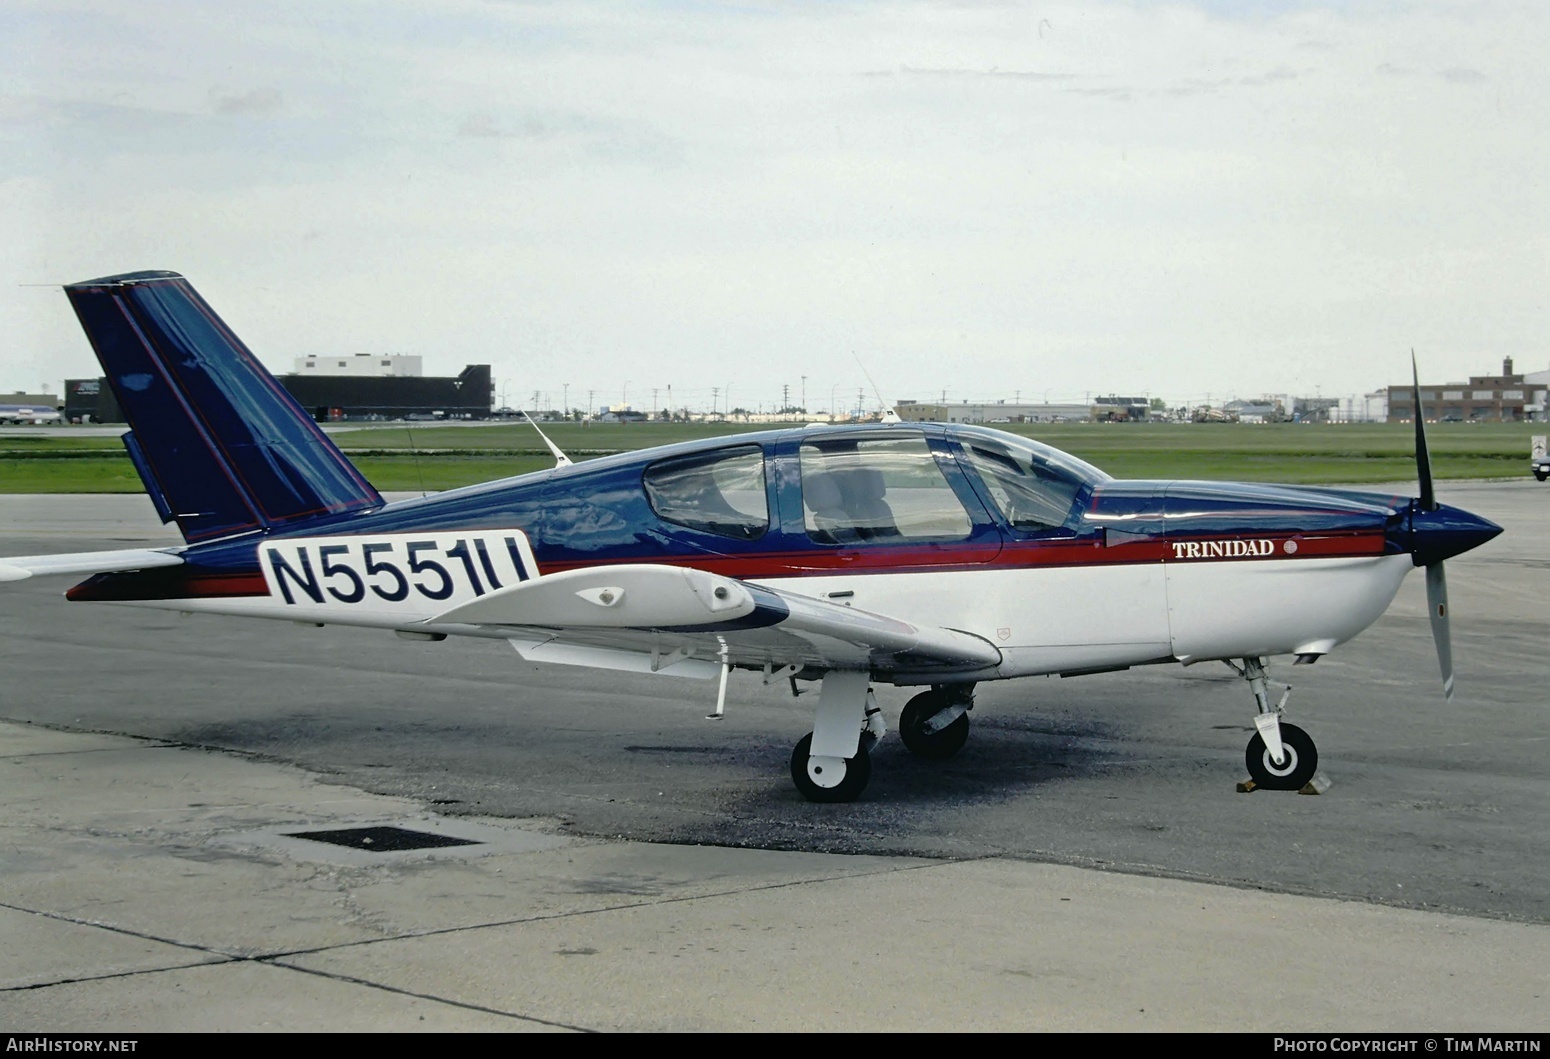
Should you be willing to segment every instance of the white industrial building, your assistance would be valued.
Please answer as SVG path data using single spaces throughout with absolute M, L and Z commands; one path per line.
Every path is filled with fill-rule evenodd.
M 332 356 L 324 355 L 300 357 L 295 359 L 295 374 L 313 375 L 371 377 L 423 377 L 422 356 L 403 354 L 356 354 L 352 356 Z

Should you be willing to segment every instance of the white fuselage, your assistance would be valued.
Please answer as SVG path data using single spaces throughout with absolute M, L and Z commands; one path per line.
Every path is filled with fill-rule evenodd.
M 1362 631 L 1385 611 L 1412 565 L 1409 554 L 1326 558 L 1238 558 L 1079 566 L 991 567 L 943 571 L 838 573 L 758 580 L 778 592 L 801 595 L 914 623 L 972 633 L 1001 650 L 1001 665 L 972 674 L 976 680 L 1107 669 L 1156 662 L 1324 653 Z M 537 566 L 521 531 L 485 531 L 416 535 L 421 540 L 434 538 L 437 546 L 410 553 L 401 538 L 339 537 L 262 544 L 268 596 L 158 600 L 129 604 L 187 611 L 506 639 L 499 627 L 434 623 L 435 618 L 488 592 L 533 576 Z M 545 625 L 544 615 L 534 614 L 532 625 Z

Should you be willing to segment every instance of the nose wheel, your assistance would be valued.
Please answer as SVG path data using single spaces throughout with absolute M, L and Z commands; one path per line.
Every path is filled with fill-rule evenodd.
M 1302 791 L 1317 776 L 1318 754 L 1313 739 L 1300 727 L 1280 720 L 1291 689 L 1288 685 L 1278 704 L 1272 707 L 1269 700 L 1265 660 L 1257 658 L 1244 658 L 1242 668 L 1229 661 L 1228 665 L 1249 682 L 1259 710 L 1254 722 L 1257 730 L 1246 747 L 1245 761 L 1253 787 L 1240 786 L 1240 790 L 1265 789 L 1269 790 Z

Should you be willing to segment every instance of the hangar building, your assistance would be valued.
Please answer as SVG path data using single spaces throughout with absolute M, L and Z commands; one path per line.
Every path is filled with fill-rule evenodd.
M 490 416 L 494 392 L 490 365 L 469 365 L 456 377 L 422 377 L 417 372 L 419 358 L 368 357 L 380 371 L 382 361 L 405 359 L 414 361 L 415 374 L 379 374 L 359 368 L 352 374 L 323 374 L 325 368 L 340 361 L 353 362 L 356 358 L 317 358 L 318 366 L 277 378 L 304 409 L 320 421 L 417 418 L 430 419 L 482 419 Z M 125 419 L 105 379 L 66 380 L 65 419 L 71 422 L 122 423 Z
M 1472 376 L 1467 383 L 1423 384 L 1419 387 L 1422 404 L 1429 419 L 1445 422 L 1522 422 L 1529 418 L 1531 410 L 1541 409 L 1545 406 L 1544 383 L 1534 384 L 1522 374 L 1514 373 L 1512 357 L 1504 358 L 1501 374 L 1493 376 Z M 1401 383 L 1388 387 L 1388 422 L 1411 422 L 1414 416 L 1413 383 Z
M 490 416 L 493 403 L 493 384 L 490 365 L 468 365 L 457 377 L 421 377 L 401 375 L 329 375 L 308 372 L 279 376 L 279 380 L 297 401 L 319 421 L 420 418 L 482 419 Z

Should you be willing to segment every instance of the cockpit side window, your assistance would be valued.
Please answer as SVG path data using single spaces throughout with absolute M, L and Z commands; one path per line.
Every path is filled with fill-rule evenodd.
M 765 460 L 763 450 L 756 444 L 664 460 L 650 465 L 644 473 L 644 487 L 649 503 L 658 516 L 666 521 L 726 537 L 749 541 L 763 535 L 769 527 L 769 510 L 765 481 Z
M 805 526 L 811 540 L 825 544 L 939 542 L 965 540 L 972 531 L 971 519 L 951 487 L 922 436 L 895 436 L 876 438 L 828 438 L 804 442 L 799 449 Z
M 1014 450 L 995 441 L 977 439 L 964 439 L 964 450 L 970 463 L 980 476 L 997 508 L 1014 529 L 1030 532 L 1040 532 L 1061 528 L 1066 522 L 1082 484 L 1026 451 Z

